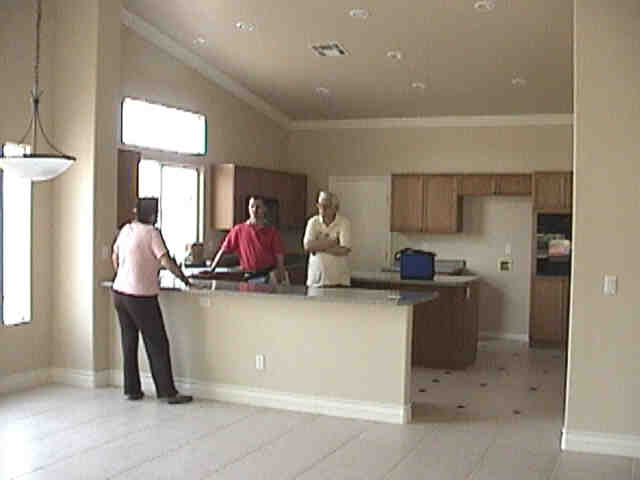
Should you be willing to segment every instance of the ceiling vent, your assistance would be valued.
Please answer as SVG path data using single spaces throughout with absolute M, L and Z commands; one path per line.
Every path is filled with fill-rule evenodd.
M 339 56 L 343 56 L 348 54 L 347 50 L 340 45 L 339 43 L 335 42 L 328 42 L 330 43 L 310 45 L 315 53 L 319 56 L 333 56 L 331 57 Z

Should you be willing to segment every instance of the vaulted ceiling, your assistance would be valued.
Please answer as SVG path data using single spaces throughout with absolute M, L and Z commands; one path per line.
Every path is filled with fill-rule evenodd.
M 352 2 L 336 0 L 123 0 L 124 7 L 215 67 L 293 120 L 307 120 L 485 115 L 510 115 L 572 112 L 573 67 L 572 48 L 573 4 L 571 0 L 362 0 Z M 338 57 L 316 55 L 310 45 L 337 41 L 349 54 Z M 367 19 L 350 15 L 353 9 L 365 9 Z M 253 30 L 237 28 L 240 21 L 253 26 Z M 391 51 L 401 52 L 401 59 L 389 57 Z

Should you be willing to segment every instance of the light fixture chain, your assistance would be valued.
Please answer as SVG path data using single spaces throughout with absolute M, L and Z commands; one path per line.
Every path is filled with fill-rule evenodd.
M 36 49 L 34 67 L 34 77 L 35 79 L 33 95 L 34 99 L 37 99 L 39 96 L 39 74 L 40 52 L 40 33 L 42 14 L 42 0 L 36 0 Z

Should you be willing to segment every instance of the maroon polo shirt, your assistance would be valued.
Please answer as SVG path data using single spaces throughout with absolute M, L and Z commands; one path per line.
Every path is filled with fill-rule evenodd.
M 259 226 L 255 224 L 243 223 L 233 227 L 226 237 L 221 248 L 226 252 L 238 252 L 240 260 L 240 264 L 243 270 L 253 272 L 276 266 L 276 255 L 284 255 L 284 250 L 281 238 L 277 230 L 270 226 Z

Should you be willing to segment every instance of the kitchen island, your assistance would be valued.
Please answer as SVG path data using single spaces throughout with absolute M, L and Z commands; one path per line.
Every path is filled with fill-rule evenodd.
M 463 369 L 473 364 L 476 358 L 478 339 L 478 321 L 477 276 L 463 275 L 436 275 L 433 280 L 401 280 L 399 272 L 370 272 L 352 272 L 352 283 L 353 287 L 383 290 L 407 290 L 429 292 L 435 292 L 440 295 L 433 302 L 417 305 L 414 310 L 412 349 L 412 365 L 420 367 L 450 369 Z
M 437 298 L 434 292 L 384 291 L 356 289 L 331 289 L 247 284 L 243 282 L 197 281 L 196 288 L 184 289 L 179 282 L 166 278 L 160 300 L 170 341 L 174 372 L 179 389 L 200 397 L 263 406 L 406 424 L 411 420 L 411 352 L 414 309 Z M 123 382 L 119 332 L 114 311 L 111 333 L 112 383 L 119 385 Z M 153 391 L 146 358 L 141 348 L 140 359 L 144 388 L 149 392 Z

